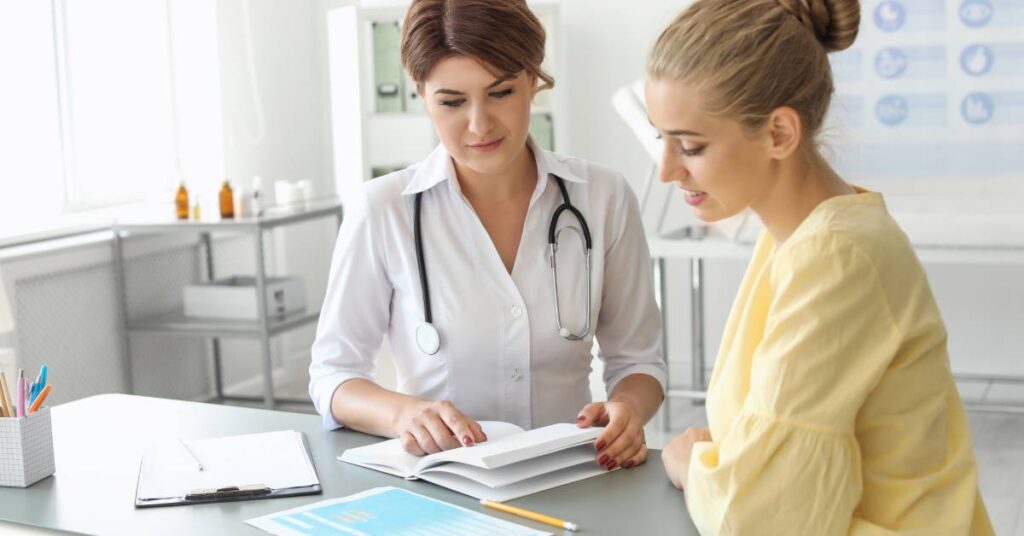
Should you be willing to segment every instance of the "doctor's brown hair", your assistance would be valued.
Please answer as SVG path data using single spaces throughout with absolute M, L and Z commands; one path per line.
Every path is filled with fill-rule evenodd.
M 812 140 L 821 129 L 834 89 L 832 74 L 827 53 L 846 49 L 855 41 L 860 23 L 860 5 L 858 0 L 698 0 L 676 18 L 661 34 L 648 58 L 647 73 L 651 79 L 679 80 L 692 85 L 706 98 L 707 112 L 714 116 L 736 120 L 751 128 L 761 127 L 775 109 L 785 106 L 793 108 L 800 116 L 806 141 Z
M 401 57 L 403 65 L 419 89 L 433 68 L 441 61 L 450 57 L 469 57 L 478 60 L 484 68 L 496 70 L 495 75 L 516 74 L 523 71 L 542 82 L 539 89 L 553 88 L 554 79 L 540 68 L 544 58 L 545 30 L 537 18 L 527 6 L 525 0 L 414 0 L 407 11 L 402 28 Z

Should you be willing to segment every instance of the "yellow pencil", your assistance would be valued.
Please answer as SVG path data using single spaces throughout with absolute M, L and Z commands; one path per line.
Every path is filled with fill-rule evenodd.
M 482 499 L 480 502 L 483 506 L 498 510 L 507 513 L 519 516 L 539 522 L 544 523 L 571 531 L 578 531 L 578 526 L 574 523 L 566 521 L 550 516 L 498 502 L 490 501 Z
M 0 372 L 0 406 L 2 409 L 3 417 L 13 417 L 13 404 L 11 404 L 6 382 L 6 378 L 3 372 Z

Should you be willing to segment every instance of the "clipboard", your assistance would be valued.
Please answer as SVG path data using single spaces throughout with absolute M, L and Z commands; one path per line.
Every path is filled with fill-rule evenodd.
M 194 440 L 167 439 L 151 447 L 141 459 L 135 501 L 135 508 L 227 502 L 321 494 L 322 490 L 305 435 L 295 431 L 273 432 Z

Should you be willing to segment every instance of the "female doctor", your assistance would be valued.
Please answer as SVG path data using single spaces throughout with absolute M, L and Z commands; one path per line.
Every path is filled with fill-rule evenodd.
M 632 467 L 647 458 L 643 427 L 662 402 L 666 379 L 647 248 L 635 197 L 621 175 L 592 163 L 547 152 L 527 137 L 533 95 L 554 83 L 542 69 L 545 31 L 522 0 L 413 0 L 403 26 L 401 58 L 425 104 L 441 144 L 421 163 L 366 183 L 362 200 L 350 202 L 333 258 L 330 279 L 312 353 L 310 394 L 327 428 L 347 427 L 375 435 L 401 438 L 406 451 L 421 455 L 487 440 L 477 420 L 500 420 L 530 428 L 563 422 L 607 427 L 595 444 L 597 461 L 607 468 Z M 374 382 L 375 355 L 386 333 L 394 354 L 398 390 L 387 390 Z M 609 401 L 590 404 L 589 380 L 594 336 L 598 340 Z

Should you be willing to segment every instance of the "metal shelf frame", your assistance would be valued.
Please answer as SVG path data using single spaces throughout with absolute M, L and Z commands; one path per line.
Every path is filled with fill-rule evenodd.
M 277 403 L 308 403 L 308 400 L 276 399 L 273 392 L 272 365 L 270 338 L 295 328 L 316 322 L 319 318 L 319 312 L 302 311 L 282 316 L 268 314 L 266 294 L 267 280 L 263 239 L 265 231 L 291 224 L 329 217 L 337 218 L 339 229 L 343 218 L 342 204 L 336 199 L 313 201 L 308 205 L 288 207 L 272 207 L 257 217 L 210 221 L 141 220 L 118 222 L 111 227 L 113 234 L 112 247 L 115 275 L 123 322 L 122 353 L 124 364 L 125 384 L 130 394 L 134 393 L 130 339 L 132 335 L 152 334 L 157 333 L 210 339 L 214 371 L 215 401 L 262 402 L 267 409 L 273 409 Z M 205 258 L 207 282 L 216 279 L 211 234 L 220 232 L 252 235 L 254 241 L 255 273 L 259 318 L 255 321 L 227 321 L 189 318 L 179 311 L 141 319 L 129 319 L 125 273 L 124 240 L 133 235 L 190 233 L 199 235 Z M 220 338 L 254 338 L 260 341 L 261 372 L 263 381 L 263 397 L 225 395 L 223 391 Z

